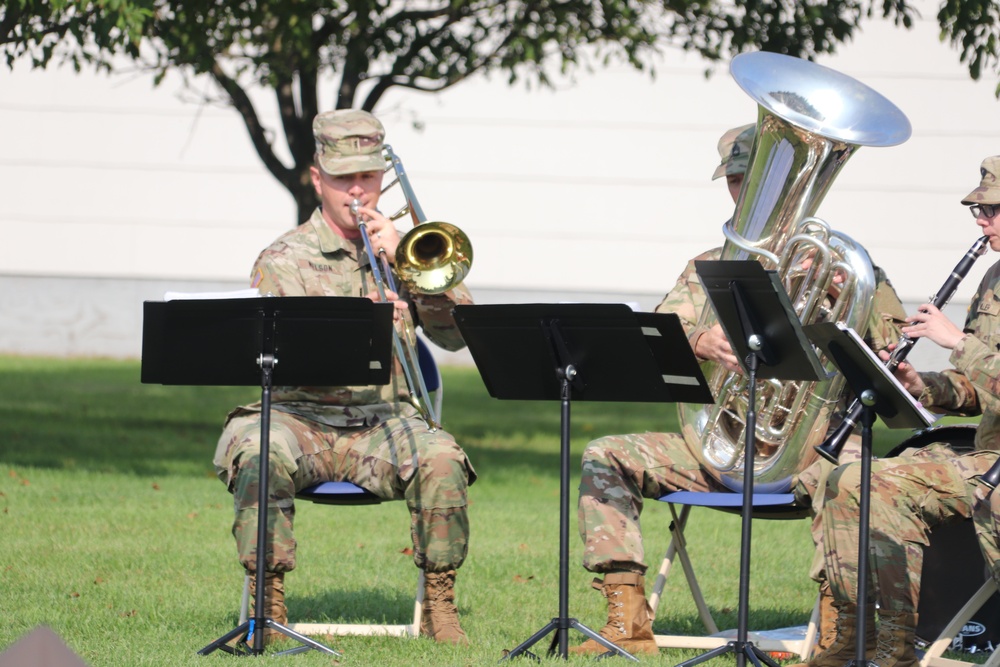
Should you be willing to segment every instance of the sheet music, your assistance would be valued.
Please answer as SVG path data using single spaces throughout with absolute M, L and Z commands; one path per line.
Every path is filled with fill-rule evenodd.
M 164 293 L 163 301 L 180 300 L 215 299 L 242 298 L 256 298 L 261 296 L 256 288 L 246 288 L 241 290 L 210 292 L 186 292 L 168 291 Z
M 905 396 L 913 409 L 925 422 L 929 426 L 938 420 L 941 416 L 930 412 L 915 398 L 908 392 L 894 375 L 888 371 L 883 360 L 879 359 L 877 355 L 872 351 L 859 334 L 841 321 L 836 323 L 838 329 L 846 333 L 856 343 L 858 347 L 871 361 L 882 377 L 893 384 L 901 395 Z

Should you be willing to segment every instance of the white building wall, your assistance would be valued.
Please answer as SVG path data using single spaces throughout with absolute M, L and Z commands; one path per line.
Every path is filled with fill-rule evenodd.
M 725 128 L 755 120 L 756 107 L 721 66 L 706 79 L 704 61 L 671 51 L 658 63 L 656 79 L 622 67 L 579 74 L 553 91 L 508 87 L 503 76 L 467 82 L 435 97 L 393 89 L 378 110 L 428 216 L 459 224 L 473 239 L 477 260 L 467 283 L 482 301 L 630 300 L 650 309 L 669 288 L 689 257 L 721 242 L 720 225 L 733 211 L 723 183 L 708 180 L 718 160 L 716 141 Z M 242 287 L 257 252 L 295 222 L 292 200 L 262 167 L 236 114 L 227 108 L 188 103 L 173 78 L 154 90 L 149 76 L 76 74 L 66 69 L 37 72 L 0 70 L 0 311 L 0 351 L 53 354 L 138 355 L 142 299 L 157 298 L 165 287 Z M 819 62 L 862 80 L 897 104 L 913 124 L 913 138 L 897 148 L 861 148 L 841 173 L 819 213 L 835 227 L 860 240 L 887 271 L 904 300 L 917 304 L 934 292 L 979 232 L 958 200 L 977 183 L 981 158 L 1000 152 L 994 81 L 972 82 L 954 50 L 938 42 L 934 3 L 922 2 L 925 18 L 910 32 L 874 21 L 836 56 Z M 992 259 L 983 258 L 954 301 L 962 306 Z

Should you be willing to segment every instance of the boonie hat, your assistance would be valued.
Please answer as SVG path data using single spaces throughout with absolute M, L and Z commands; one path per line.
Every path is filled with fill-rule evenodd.
M 739 174 L 744 174 L 748 167 L 749 155 L 757 125 L 752 123 L 731 129 L 722 135 L 718 143 L 718 150 L 722 161 L 713 173 L 712 180 L 728 175 Z
M 964 198 L 961 203 L 967 205 L 971 205 L 979 203 L 992 204 L 1000 204 L 1000 182 L 997 177 L 1000 173 L 1000 156 L 993 156 L 985 158 L 980 166 L 981 180 L 980 186 L 975 189 Z
M 339 175 L 369 171 L 383 171 L 386 163 L 382 153 L 385 130 L 380 121 L 368 112 L 359 110 L 336 110 L 318 114 L 313 120 L 313 131 L 316 147 L 316 160 L 322 170 L 331 175 Z

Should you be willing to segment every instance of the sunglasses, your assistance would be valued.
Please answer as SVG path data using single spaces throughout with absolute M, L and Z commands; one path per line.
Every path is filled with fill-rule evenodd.
M 988 218 L 993 218 L 1000 210 L 1000 204 L 978 204 L 970 206 L 970 210 L 973 216 L 978 219 L 981 214 Z

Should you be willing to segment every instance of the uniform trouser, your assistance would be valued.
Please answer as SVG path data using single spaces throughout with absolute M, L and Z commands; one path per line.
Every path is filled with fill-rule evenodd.
M 638 434 L 609 436 L 591 442 L 584 452 L 578 506 L 578 523 L 584 546 L 584 568 L 599 573 L 622 570 L 644 574 L 646 569 L 640 523 L 644 498 L 658 498 L 673 491 L 730 491 L 707 471 L 679 434 L 665 433 Z M 823 577 L 822 529 L 818 520 L 824 495 L 818 492 L 835 466 L 820 458 L 795 479 L 794 492 L 799 503 L 809 506 L 815 515 L 811 531 L 816 546 L 809 576 L 818 581 Z M 840 460 L 858 457 L 859 441 L 853 437 L 845 447 Z
M 873 596 L 882 609 L 913 614 L 918 606 L 924 549 L 929 545 L 931 529 L 945 522 L 970 518 L 977 501 L 977 489 L 981 488 L 974 478 L 988 470 L 997 457 L 994 451 L 980 451 L 958 456 L 944 444 L 928 446 L 911 454 L 872 462 L 870 517 L 870 567 Z M 860 463 L 839 467 L 828 481 L 823 518 L 826 569 L 835 599 L 857 602 L 858 582 L 857 576 L 859 535 Z
M 996 582 L 1000 583 L 1000 491 L 990 494 L 988 502 L 979 502 L 974 506 L 973 518 L 979 543 L 987 566 Z M 976 491 L 977 500 L 982 499 L 989 490 L 981 485 Z
M 440 430 L 431 433 L 421 419 L 395 418 L 371 427 L 332 427 L 272 409 L 269 436 L 270 461 L 266 567 L 268 571 L 283 572 L 294 569 L 296 544 L 293 533 L 295 492 L 320 481 L 350 481 L 387 500 L 404 499 L 411 514 L 411 532 L 415 565 L 431 573 L 457 569 L 464 561 L 468 546 L 467 488 L 476 476 L 464 453 L 449 434 Z M 215 463 L 234 496 L 235 518 L 233 529 L 241 564 L 248 570 L 256 570 L 260 435 L 260 414 L 249 414 L 230 418 L 219 441 L 226 442 L 224 459 Z

